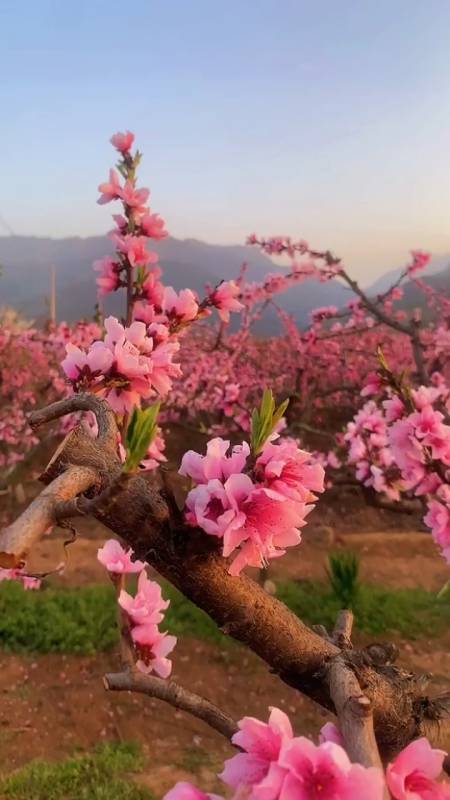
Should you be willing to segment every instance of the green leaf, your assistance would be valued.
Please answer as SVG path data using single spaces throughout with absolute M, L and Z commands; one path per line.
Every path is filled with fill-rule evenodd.
M 437 595 L 437 599 L 442 600 L 449 601 L 450 599 L 450 580 L 449 579 L 444 585 L 438 593 Z
M 137 408 L 134 408 L 130 419 L 126 433 L 126 450 L 130 447 L 132 440 L 133 442 L 133 437 L 136 426 L 137 418 L 138 414 L 137 412 Z
M 124 179 L 127 179 L 128 175 L 128 171 L 127 167 L 122 163 L 124 162 L 119 161 L 116 165 L 117 169 Z
M 289 404 L 289 398 L 288 398 L 282 403 L 281 403 L 277 410 L 275 412 L 273 416 L 273 420 L 274 426 L 275 427 L 284 415 L 287 408 Z
M 271 389 L 265 389 L 263 395 L 261 406 L 261 417 L 265 420 L 272 416 L 275 406 Z
M 377 354 L 380 365 L 382 369 L 389 372 L 390 370 L 382 349 L 379 345 L 377 349 Z
M 125 443 L 126 453 L 126 460 L 123 468 L 124 472 L 128 472 L 137 470 L 141 461 L 145 458 L 149 447 L 155 436 L 157 431 L 157 419 L 160 407 L 159 403 L 144 409 L 140 409 L 134 408 L 127 430 Z
M 260 409 L 254 409 L 252 413 L 251 436 L 251 448 L 254 455 L 259 454 L 267 440 L 273 432 L 276 426 L 284 414 L 289 403 L 289 399 L 285 400 L 277 409 L 271 388 L 265 389 L 262 398 Z

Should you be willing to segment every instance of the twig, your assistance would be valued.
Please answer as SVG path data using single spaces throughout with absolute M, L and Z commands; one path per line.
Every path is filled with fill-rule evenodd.
M 172 681 L 168 681 L 152 676 L 133 671 L 134 672 L 111 673 L 104 675 L 104 684 L 106 689 L 112 691 L 129 691 L 138 692 L 163 701 L 180 710 L 185 711 L 200 719 L 222 735 L 229 741 L 238 728 L 236 723 L 230 716 L 206 699 L 186 689 Z
M 110 573 L 110 577 L 116 591 L 117 609 L 117 624 L 120 636 L 120 648 L 121 664 L 123 669 L 131 671 L 135 669 L 135 661 L 133 645 L 130 630 L 130 626 L 127 614 L 118 603 L 120 593 L 125 587 L 125 575 Z
M 354 619 L 353 611 L 346 609 L 340 611 L 333 631 L 333 641 L 341 650 L 346 649 L 352 649 L 351 637 Z

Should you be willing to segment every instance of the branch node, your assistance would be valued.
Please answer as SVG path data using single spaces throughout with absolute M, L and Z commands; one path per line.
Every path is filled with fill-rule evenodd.
M 334 644 L 342 650 L 348 649 L 352 649 L 352 645 L 351 638 L 354 620 L 354 615 L 352 611 L 348 609 L 344 609 L 339 612 L 333 632 L 332 641 L 333 639 Z

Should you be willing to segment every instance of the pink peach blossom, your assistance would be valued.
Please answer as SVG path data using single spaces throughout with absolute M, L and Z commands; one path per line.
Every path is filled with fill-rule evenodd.
M 133 133 L 129 131 L 125 133 L 121 133 L 119 132 L 113 135 L 110 140 L 112 145 L 121 153 L 124 154 L 129 152 L 133 144 L 135 137 Z
M 310 454 L 299 449 L 296 442 L 286 439 L 279 443 L 268 442 L 256 462 L 256 473 L 263 484 L 292 499 L 302 502 L 307 502 L 314 498 L 313 492 L 324 492 L 324 469 L 317 461 L 315 464 Z
M 113 362 L 113 354 L 107 349 L 101 341 L 92 346 L 90 350 L 86 353 L 76 346 L 69 343 L 66 346 L 66 356 L 61 365 L 67 377 L 76 382 L 85 369 L 93 376 L 106 372 L 111 366 Z
M 327 722 L 321 729 L 319 735 L 319 744 L 329 741 L 344 747 L 344 743 L 343 738 L 339 730 L 335 724 L 331 722 Z
M 292 740 L 293 734 L 291 724 L 286 714 L 278 708 L 271 708 L 268 724 L 252 717 L 244 717 L 238 724 L 239 730 L 232 738 L 232 742 L 244 752 L 240 753 L 225 761 L 224 769 L 220 776 L 223 781 L 232 788 L 236 790 L 243 787 L 252 787 L 251 797 L 276 797 L 280 789 L 286 772 L 277 765 L 283 744 Z
M 164 289 L 162 301 L 162 307 L 165 313 L 170 317 L 175 317 L 178 322 L 186 322 L 191 321 L 197 317 L 199 308 L 194 293 L 188 289 L 181 290 L 178 294 L 170 285 Z
M 151 624 L 143 624 L 132 627 L 131 636 L 139 656 L 136 666 L 138 670 L 145 673 L 149 673 L 153 671 L 162 678 L 168 678 L 172 669 L 172 663 L 166 656 L 173 651 L 177 641 L 176 637 L 159 631 L 157 625 Z
M 367 768 L 351 763 L 343 748 L 333 742 L 328 741 L 318 746 L 304 737 L 297 737 L 284 747 L 278 762 L 287 772 L 279 796 L 280 800 L 341 800 L 355 800 L 359 798 L 366 800 L 382 800 L 384 783 L 381 770 L 374 768 Z
M 93 265 L 94 270 L 100 273 L 96 280 L 99 296 L 103 296 L 117 290 L 120 285 L 120 275 L 119 277 L 120 266 L 110 257 L 106 257 L 102 259 L 95 261 Z
M 126 256 L 131 266 L 144 266 L 155 263 L 159 260 L 157 254 L 146 249 L 147 238 L 142 236 L 135 236 L 131 234 L 127 234 L 123 236 L 113 233 L 112 237 L 119 252 Z
M 111 201 L 119 198 L 122 190 L 117 172 L 113 169 L 110 169 L 109 176 L 109 181 L 99 185 L 98 189 L 101 195 L 97 202 L 100 204 L 105 204 Z
M 182 458 L 179 474 L 190 477 L 197 483 L 205 483 L 214 478 L 224 480 L 232 474 L 243 472 L 250 450 L 248 443 L 243 441 L 241 445 L 233 446 L 229 456 L 230 441 L 217 437 L 210 440 L 207 445 L 206 456 L 191 450 L 186 452 Z
M 143 216 L 140 221 L 141 230 L 144 235 L 155 240 L 161 240 L 169 235 L 165 227 L 165 221 L 157 214 L 152 214 L 148 213 Z
M 435 782 L 442 772 L 443 762 L 446 754 L 443 750 L 433 749 L 426 738 L 420 738 L 407 746 L 387 768 L 386 773 L 388 787 L 395 800 L 441 800 L 450 796 L 449 788 Z
M 169 792 L 164 795 L 163 800 L 222 800 L 224 799 L 215 794 L 207 794 L 201 791 L 191 783 L 182 781 L 176 784 Z
M 170 600 L 164 601 L 162 598 L 161 588 L 158 583 L 149 579 L 141 566 L 142 570 L 138 580 L 137 594 L 133 597 L 124 590 L 121 590 L 118 601 L 120 606 L 128 614 L 134 625 L 140 625 L 159 624 L 162 620 L 164 616 L 163 612 L 170 606 Z
M 220 318 L 225 322 L 229 322 L 230 316 L 230 312 L 235 311 L 240 311 L 245 307 L 238 299 L 242 290 L 234 280 L 230 281 L 224 281 L 216 287 L 214 291 L 210 293 L 209 297 L 210 301 L 218 310 Z
M 98 550 L 97 555 L 98 560 L 109 572 L 117 574 L 124 574 L 141 573 L 145 566 L 145 562 L 137 560 L 132 560 L 133 552 L 131 548 L 125 551 L 119 543 L 115 539 L 110 539 L 105 542 L 103 547 Z
M 119 196 L 125 205 L 134 210 L 134 212 L 141 213 L 145 213 L 147 209 L 145 205 L 148 199 L 150 193 L 148 189 L 145 188 L 137 189 L 131 180 L 126 180 L 124 186 L 120 189 Z

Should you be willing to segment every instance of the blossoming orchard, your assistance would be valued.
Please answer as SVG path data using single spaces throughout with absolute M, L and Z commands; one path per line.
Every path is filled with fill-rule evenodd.
M 168 236 L 165 220 L 149 206 L 150 192 L 137 183 L 142 154 L 134 148 L 134 134 L 128 131 L 111 137 L 118 161 L 99 188 L 99 204 L 113 207 L 113 253 L 94 263 L 99 300 L 117 292 L 123 302 L 122 315 L 38 328 L 5 319 L 0 330 L 0 473 L 7 488 L 19 466 L 26 471 L 50 424 L 59 441 L 41 479 L 45 486 L 0 533 L 0 581 L 21 581 L 25 590 L 38 589 L 44 577 L 28 566 L 39 543 L 61 525 L 73 529 L 79 518 L 95 518 L 112 532 L 97 553 L 115 591 L 122 671 L 105 675 L 106 690 L 136 692 L 144 704 L 149 696 L 194 716 L 223 736 L 234 750 L 219 775 L 225 796 L 258 800 L 439 800 L 450 797 L 450 784 L 445 781 L 446 754 L 438 744 L 450 707 L 448 695 L 428 693 L 424 678 L 395 665 L 390 646 L 357 646 L 352 643 L 353 613 L 342 607 L 332 631 L 308 626 L 257 579 L 279 559 L 295 550 L 301 574 L 303 529 L 325 493 L 344 485 L 354 486 L 370 507 L 406 509 L 417 516 L 444 562 L 450 563 L 450 301 L 420 278 L 431 257 L 418 249 L 410 254 L 402 272 L 389 289 L 374 297 L 366 293 L 332 252 L 317 250 L 301 239 L 248 237 L 248 245 L 282 261 L 285 267 L 257 282 L 247 281 L 245 265 L 200 297 L 188 287 L 178 292 L 166 284 L 153 243 Z M 157 576 L 171 584 L 210 617 L 224 633 L 258 655 L 279 681 L 316 702 L 328 718 L 312 736 L 293 726 L 275 693 L 263 719 L 256 719 L 242 706 L 239 719 L 170 677 L 178 640 L 164 619 L 170 604 Z M 300 328 L 277 302 L 282 294 L 308 280 L 343 282 L 352 293 L 348 306 L 316 308 L 307 327 Z M 174 491 L 167 465 L 166 438 L 171 431 L 199 433 L 197 449 L 184 448 L 176 470 L 184 495 Z M 167 792 L 165 800 L 201 800 L 217 796 L 182 780 Z M 263 339 L 254 334 L 254 324 L 270 306 L 282 324 L 282 334 Z M 423 294 L 423 313 L 402 308 L 403 287 L 411 283 Z

